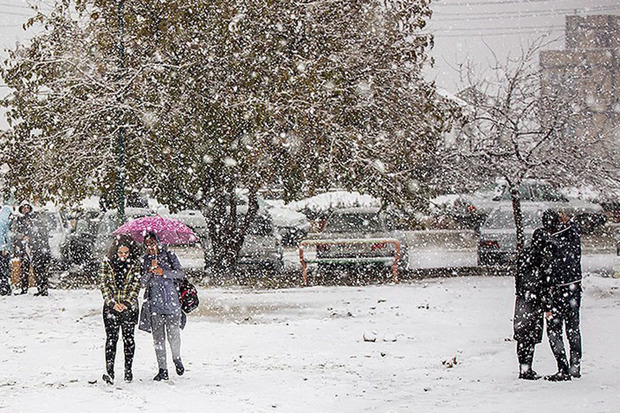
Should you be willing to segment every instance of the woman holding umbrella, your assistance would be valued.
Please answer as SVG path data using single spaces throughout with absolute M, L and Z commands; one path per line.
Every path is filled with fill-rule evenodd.
M 159 369 L 158 374 L 154 377 L 154 381 L 169 380 L 166 358 L 166 335 L 171 349 L 173 361 L 178 375 L 183 375 L 184 371 L 180 351 L 181 343 L 180 330 L 184 326 L 186 318 L 181 309 L 178 292 L 175 281 L 184 279 L 184 272 L 176 255 L 160 245 L 157 235 L 153 232 L 149 232 L 144 239 L 146 251 L 142 267 L 142 275 L 141 284 L 146 287 L 145 300 L 140 318 L 140 329 L 152 332 L 156 356 Z
M 130 236 L 122 234 L 115 237 L 107 255 L 101 264 L 100 277 L 100 288 L 104 299 L 103 316 L 106 334 L 105 356 L 106 360 L 106 373 L 102 378 L 107 384 L 113 384 L 114 378 L 114 367 L 117 343 L 119 336 L 119 329 L 122 331 L 125 361 L 124 380 L 130 383 L 133 379 L 132 366 L 135 349 L 134 334 L 139 312 L 138 295 L 140 284 L 141 269 L 137 245 Z

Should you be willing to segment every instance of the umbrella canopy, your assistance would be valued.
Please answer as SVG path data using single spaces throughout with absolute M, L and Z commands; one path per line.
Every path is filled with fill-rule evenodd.
M 146 235 L 150 232 L 154 232 L 157 236 L 160 242 L 164 244 L 171 245 L 187 244 L 197 242 L 198 238 L 189 227 L 182 222 L 172 218 L 162 217 L 157 215 L 143 217 L 130 221 L 126 223 L 113 232 L 113 235 L 126 234 L 130 235 L 136 242 L 142 243 Z

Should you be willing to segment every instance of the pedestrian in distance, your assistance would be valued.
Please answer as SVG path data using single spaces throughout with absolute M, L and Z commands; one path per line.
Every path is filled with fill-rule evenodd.
M 12 221 L 11 228 L 13 235 L 13 244 L 15 256 L 20 259 L 20 285 L 21 289 L 18 294 L 27 294 L 29 285 L 29 278 L 31 266 L 35 277 L 38 291 L 33 295 L 38 296 L 47 296 L 49 287 L 48 274 L 51 257 L 49 241 L 49 232 L 45 223 L 38 214 L 34 212 L 31 204 L 24 200 L 20 205 L 18 209 L 19 215 Z
M 513 321 L 514 338 L 517 343 L 517 356 L 519 364 L 519 379 L 530 380 L 536 380 L 541 377 L 533 370 L 532 366 L 534 357 L 535 345 L 542 341 L 544 325 L 544 310 L 545 304 L 548 300 L 548 282 L 551 272 L 553 253 L 550 237 L 557 227 L 557 212 L 548 210 L 544 212 L 542 218 L 542 227 L 536 229 L 533 234 L 531 244 L 522 252 L 517 262 L 517 270 L 515 278 L 515 309 Z
M 558 372 L 545 378 L 551 381 L 565 381 L 581 377 L 581 361 L 582 353 L 580 323 L 580 310 L 582 294 L 581 243 L 579 229 L 576 223 L 563 212 L 558 219 L 558 230 L 550 236 L 554 245 L 554 252 L 550 291 L 550 305 L 546 314 L 548 339 L 558 367 Z M 570 350 L 570 358 L 567 360 L 563 334 L 565 328 Z
M 141 264 L 138 246 L 129 235 L 118 235 L 113 241 L 106 256 L 101 263 L 100 270 L 100 287 L 104 301 L 103 310 L 103 319 L 106 333 L 105 352 L 106 373 L 102 377 L 106 383 L 113 384 L 115 376 L 115 361 L 119 330 L 122 334 L 124 353 L 124 380 L 130 383 L 133 379 L 132 367 L 135 351 L 135 342 L 134 335 L 139 315 L 138 295 L 140 288 Z
M 9 233 L 12 208 L 6 205 L 0 209 L 0 295 L 11 295 L 10 274 L 11 246 L 10 231 Z
M 145 299 L 140 316 L 140 329 L 152 333 L 156 357 L 159 369 L 157 375 L 152 379 L 159 381 L 169 379 L 166 356 L 166 338 L 169 343 L 177 375 L 183 375 L 185 370 L 181 359 L 181 337 L 180 332 L 186 321 L 186 315 L 182 312 L 176 283 L 184 278 L 184 272 L 176 255 L 164 246 L 160 245 L 156 234 L 151 232 L 147 234 L 144 241 L 146 252 L 143 262 L 141 283 L 145 288 Z

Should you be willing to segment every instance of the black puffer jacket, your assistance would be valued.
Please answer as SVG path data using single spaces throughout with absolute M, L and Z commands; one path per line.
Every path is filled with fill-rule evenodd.
M 581 261 L 581 243 L 579 229 L 572 221 L 565 224 L 556 232 L 551 235 L 554 246 L 553 274 L 552 281 L 553 286 L 565 286 L 571 283 L 579 282 L 582 278 Z
M 513 324 L 514 334 L 514 339 L 519 342 L 538 343 L 542 341 L 544 318 L 544 311 L 548 307 L 549 297 L 549 285 L 553 256 L 553 246 L 549 232 L 540 227 L 534 232 L 531 244 L 526 248 L 518 259 L 515 280 L 515 308 Z

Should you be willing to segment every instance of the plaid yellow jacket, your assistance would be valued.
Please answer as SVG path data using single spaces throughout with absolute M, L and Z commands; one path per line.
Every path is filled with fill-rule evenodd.
M 115 303 L 120 303 L 137 308 L 138 302 L 138 294 L 140 289 L 141 263 L 137 260 L 131 265 L 126 276 L 123 288 L 119 289 L 116 284 L 115 277 L 112 266 L 107 258 L 102 261 L 100 268 L 100 287 L 105 304 L 112 307 Z

